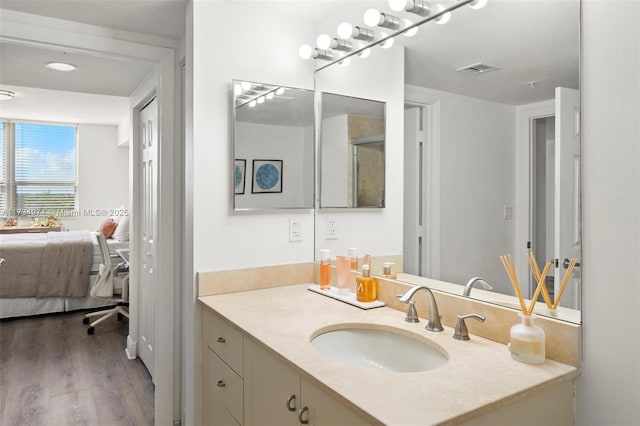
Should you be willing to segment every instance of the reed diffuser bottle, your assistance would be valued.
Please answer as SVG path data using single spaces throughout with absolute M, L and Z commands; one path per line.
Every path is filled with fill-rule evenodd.
M 545 333 L 541 328 L 535 325 L 534 320 L 537 315 L 533 314 L 527 315 L 523 313 L 518 314 L 521 318 L 521 323 L 512 326 L 510 330 L 510 341 L 509 348 L 512 358 L 518 361 L 526 363 L 535 364 L 541 363 L 545 361 Z

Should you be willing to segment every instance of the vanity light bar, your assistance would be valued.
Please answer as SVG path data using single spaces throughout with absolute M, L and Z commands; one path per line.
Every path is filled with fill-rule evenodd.
M 238 83 L 234 89 L 236 108 L 239 108 L 245 105 L 249 104 L 250 108 L 272 99 L 277 95 L 282 95 L 285 90 L 283 87 L 279 87 L 260 85 L 261 84 L 247 86 L 241 91 L 238 90 Z
M 422 17 L 416 22 L 412 22 L 407 19 L 398 17 L 375 9 L 368 9 L 365 13 L 363 18 L 366 25 L 370 27 L 383 27 L 393 30 L 390 34 L 381 33 L 380 37 L 376 40 L 372 29 L 352 25 L 348 22 L 341 23 L 337 29 L 338 38 L 332 38 L 324 33 L 317 38 L 318 48 L 313 49 L 309 44 L 304 44 L 298 49 L 299 56 L 303 59 L 321 59 L 329 62 L 316 69 L 318 71 L 336 63 L 343 64 L 348 63 L 347 59 L 354 55 L 361 57 L 367 57 L 371 47 L 378 45 L 384 48 L 391 47 L 394 37 L 400 33 L 410 37 L 417 31 L 417 27 L 427 22 L 433 21 L 439 24 L 445 24 L 451 18 L 451 12 L 467 5 L 471 8 L 478 9 L 484 7 L 488 0 L 460 0 L 450 6 L 437 5 L 433 6 L 428 0 L 389 0 L 389 5 L 392 10 L 411 13 Z M 349 46 L 345 43 L 349 38 L 365 42 L 354 48 L 353 45 Z M 332 50 L 341 51 L 346 54 L 334 56 Z

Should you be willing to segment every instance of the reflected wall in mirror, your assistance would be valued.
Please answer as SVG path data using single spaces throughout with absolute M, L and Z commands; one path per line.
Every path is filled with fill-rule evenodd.
M 314 188 L 314 91 L 246 81 L 233 80 L 233 156 L 232 162 L 233 178 L 234 210 L 297 208 L 313 208 Z
M 564 259 L 581 258 L 580 155 L 579 28 L 580 0 L 554 1 L 491 1 L 481 10 L 462 8 L 456 11 L 447 25 L 423 24 L 414 38 L 395 36 L 395 48 L 405 48 L 404 226 L 403 271 L 397 278 L 414 284 L 432 278 L 443 284 L 442 289 L 461 295 L 470 279 L 481 276 L 494 286 L 492 292 L 475 285 L 469 296 L 517 309 L 513 288 L 499 259 L 500 255 L 512 253 L 519 282 L 525 296 L 531 297 L 536 284 L 530 274 L 524 254 L 532 250 L 542 267 L 547 260 L 553 262 L 546 284 L 551 294 L 557 295 L 565 272 Z M 564 320 L 580 322 L 580 267 L 575 267 L 556 316 Z M 549 315 L 544 303 L 537 303 L 536 314 Z M 404 12 L 395 12 L 401 19 L 414 17 Z M 388 161 L 388 170 L 401 165 Z M 436 281 L 429 280 L 427 284 L 435 286 Z
M 327 93 L 321 93 L 320 162 L 320 207 L 384 207 L 385 183 L 385 102 Z

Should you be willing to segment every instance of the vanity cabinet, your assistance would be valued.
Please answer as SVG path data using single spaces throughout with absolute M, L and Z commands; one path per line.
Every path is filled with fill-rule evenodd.
M 301 375 L 272 352 L 262 347 L 223 319 L 207 309 L 203 309 L 202 321 L 203 343 L 203 424 L 209 426 L 283 426 L 307 424 L 316 426 L 351 425 L 355 426 L 369 424 L 345 405 Z
M 243 394 L 244 389 L 243 370 L 243 352 L 244 338 L 243 334 L 218 316 L 207 310 L 203 310 L 202 321 L 203 345 L 203 424 L 209 426 L 243 426 L 244 405 Z
M 245 339 L 245 426 L 260 426 L 264 425 L 283 426 L 294 426 L 302 424 L 307 424 L 317 426 L 350 425 L 365 425 L 369 424 L 340 402 L 336 400 L 306 378 L 297 373 L 272 353 L 261 347 L 249 339 Z

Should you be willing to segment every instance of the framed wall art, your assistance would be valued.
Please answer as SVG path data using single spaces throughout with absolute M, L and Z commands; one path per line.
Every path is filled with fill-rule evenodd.
M 234 176 L 234 194 L 244 194 L 245 190 L 246 161 L 245 159 L 235 159 Z
M 282 178 L 283 160 L 275 160 L 253 159 L 253 170 L 252 193 L 282 193 Z

